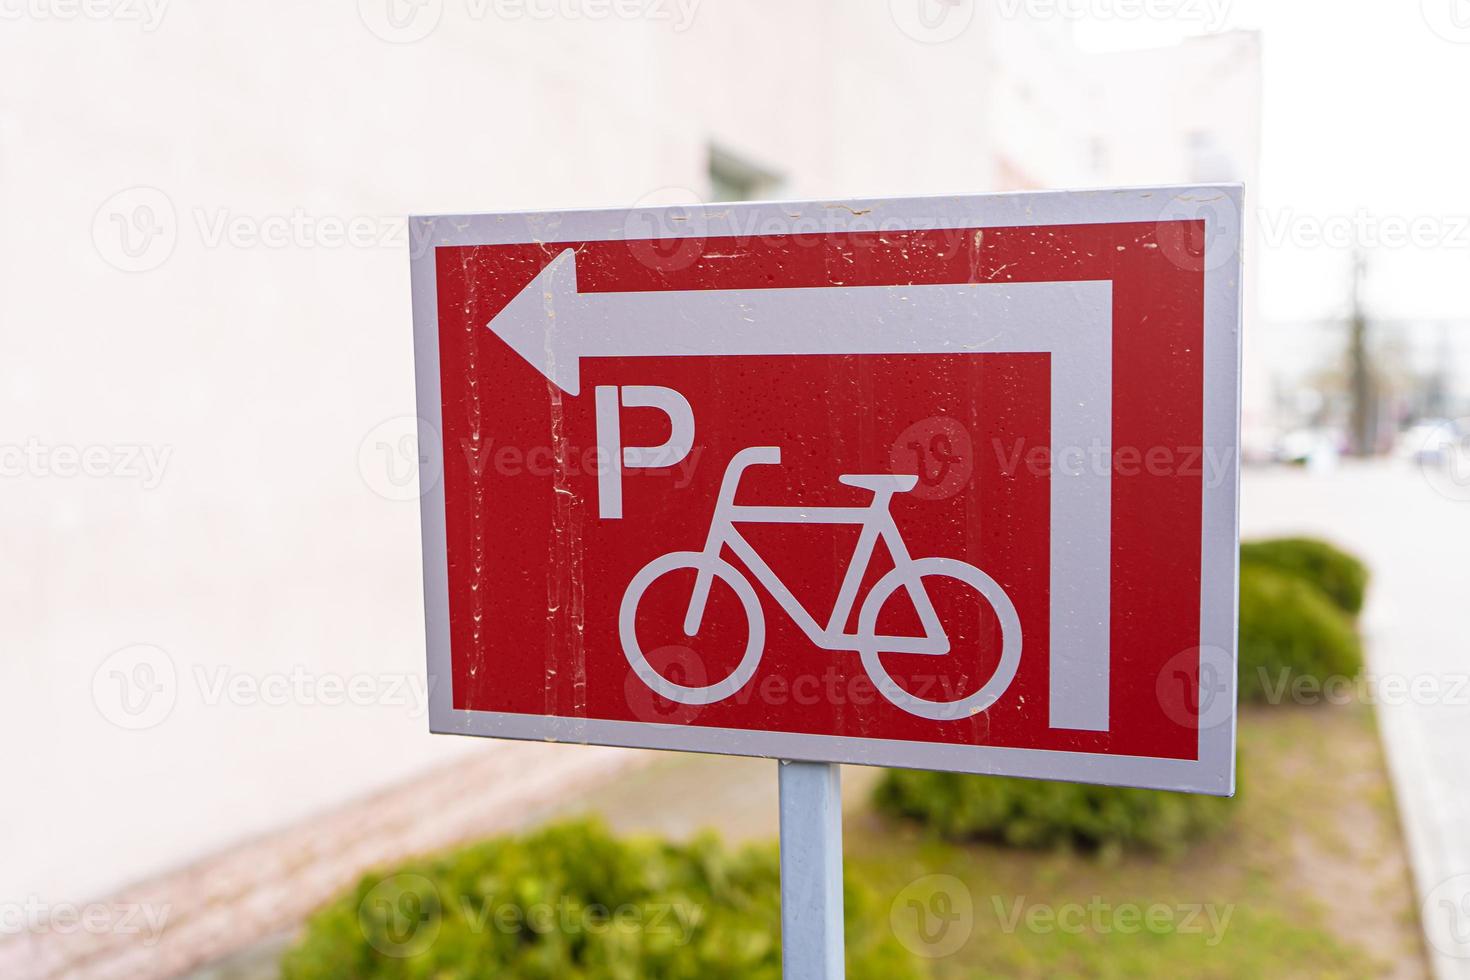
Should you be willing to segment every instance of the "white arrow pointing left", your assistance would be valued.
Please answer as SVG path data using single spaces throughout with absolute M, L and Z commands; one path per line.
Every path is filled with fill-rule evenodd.
M 580 393 L 580 358 L 701 355 L 981 353 L 1057 350 L 1064 331 L 1072 348 L 1091 348 L 1082 326 L 1108 294 L 1107 283 L 1029 283 L 680 290 L 611 292 L 578 290 L 575 251 L 569 247 L 560 253 L 487 325 L 542 374 L 571 396 Z

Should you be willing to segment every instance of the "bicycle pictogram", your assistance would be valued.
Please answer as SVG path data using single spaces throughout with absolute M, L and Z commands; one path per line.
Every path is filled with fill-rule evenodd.
M 913 490 L 919 478 L 904 474 L 844 474 L 838 482 L 873 493 L 867 506 L 780 506 L 735 504 L 735 496 L 744 470 L 755 465 L 780 465 L 780 447 L 758 446 L 740 450 L 729 462 L 721 484 L 706 543 L 702 551 L 674 551 L 654 559 L 632 577 L 619 609 L 619 635 L 624 653 L 637 676 L 651 689 L 672 701 L 694 705 L 714 704 L 740 691 L 754 675 L 765 649 L 766 618 L 752 580 L 762 586 L 815 646 L 823 650 L 858 652 L 865 671 L 886 700 L 913 715 L 935 720 L 964 718 L 989 708 L 1003 695 L 1015 676 L 1023 647 L 1019 617 L 1004 589 L 986 573 L 963 560 L 941 557 L 912 557 L 889 507 L 895 495 Z M 671 572 L 692 570 L 696 575 L 683 622 L 683 634 L 692 638 L 699 634 L 714 581 L 720 579 L 735 595 L 744 611 L 748 630 L 743 656 L 730 674 L 706 685 L 683 685 L 667 679 L 650 664 L 635 635 L 638 604 L 654 581 Z M 952 645 L 923 580 L 952 579 L 978 593 L 998 619 L 1001 637 L 999 660 L 988 680 L 974 693 L 952 700 L 932 700 L 909 691 L 892 676 L 881 657 L 897 653 L 941 658 L 952 653 Z M 860 526 L 859 538 L 825 626 L 817 622 L 738 529 L 740 524 L 831 524 Z M 878 631 L 878 618 L 888 599 L 901 588 L 908 592 L 922 629 L 923 636 L 890 635 Z M 859 607 L 855 632 L 846 628 L 869 564 L 880 540 L 895 565 L 873 585 Z M 727 547 L 740 560 L 745 572 L 721 556 Z

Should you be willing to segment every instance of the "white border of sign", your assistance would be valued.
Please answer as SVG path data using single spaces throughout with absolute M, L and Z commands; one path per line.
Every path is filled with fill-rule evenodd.
M 1198 759 L 1181 760 L 989 746 L 974 746 L 477 711 L 454 710 L 450 648 L 444 486 L 436 471 L 424 473 L 421 515 L 428 672 L 430 680 L 430 727 L 433 732 L 1007 775 L 1223 794 L 1234 793 L 1235 702 L 1238 559 L 1238 485 L 1242 192 L 1240 185 L 1192 185 L 1082 191 L 813 202 L 766 202 L 688 207 L 410 217 L 411 262 L 417 403 L 421 444 L 436 443 L 442 430 L 434 247 L 544 242 L 741 236 L 811 232 L 856 232 L 1168 221 L 1205 220 L 1203 444 L 1226 466 L 1220 479 L 1202 487 L 1201 683 L 1213 672 L 1217 683 L 1208 693 L 1210 710 L 1202 690 Z M 659 221 L 660 213 L 673 211 L 684 220 Z

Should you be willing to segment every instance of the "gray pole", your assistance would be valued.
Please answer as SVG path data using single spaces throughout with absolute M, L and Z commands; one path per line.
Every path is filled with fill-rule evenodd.
M 1350 431 L 1352 450 L 1356 456 L 1373 456 L 1377 449 L 1377 403 L 1368 350 L 1368 324 L 1362 296 L 1366 264 L 1365 255 L 1358 250 L 1353 257 L 1352 311 L 1349 327 L 1349 359 Z
M 779 766 L 780 830 L 780 862 L 783 977 L 787 980 L 840 980 L 845 976 L 844 957 L 842 847 L 840 769 L 836 764 L 780 761 Z

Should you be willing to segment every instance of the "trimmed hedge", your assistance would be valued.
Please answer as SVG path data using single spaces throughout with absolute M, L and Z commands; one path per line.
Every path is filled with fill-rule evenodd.
M 1351 620 L 1325 593 L 1300 576 L 1255 563 L 1242 566 L 1240 586 L 1239 693 L 1241 701 L 1275 701 L 1288 696 L 1296 678 L 1312 678 L 1317 684 L 1335 676 L 1355 678 L 1363 667 L 1362 645 Z
M 1361 610 L 1369 578 L 1367 566 L 1354 556 L 1322 540 L 1302 537 L 1287 537 L 1241 543 L 1242 571 L 1251 566 L 1265 567 L 1296 575 L 1308 581 L 1323 592 L 1336 606 L 1351 616 L 1356 616 Z
M 1173 854 L 1227 822 L 1231 804 L 1225 799 L 1135 789 L 894 769 L 886 774 L 874 794 L 877 806 L 893 815 L 917 820 L 945 838 L 993 840 L 1020 847 L 1071 846 L 1109 851 L 1127 848 Z M 1368 578 L 1366 565 L 1324 541 L 1305 538 L 1281 538 L 1241 545 L 1239 694 L 1242 701 L 1289 699 L 1298 680 L 1306 677 L 1319 685 L 1334 676 L 1356 677 L 1363 666 L 1362 648 L 1351 617 L 1361 609 Z
M 1229 820 L 1229 799 L 1159 791 L 1012 778 L 910 770 L 890 770 L 876 788 L 875 804 L 892 815 L 916 819 L 941 836 L 957 840 L 991 840 L 1022 848 L 1069 847 L 1113 852 L 1126 848 L 1175 855 L 1192 841 L 1218 829 Z
M 780 978 L 779 862 L 774 846 L 730 851 L 708 835 L 687 844 L 613 837 L 600 824 L 580 821 L 551 826 L 520 838 L 497 838 L 365 876 L 356 887 L 315 914 L 282 963 L 282 980 L 375 980 L 382 977 L 439 980 L 504 977 L 538 980 L 693 978 Z M 848 976 L 873 980 L 917 980 L 928 974 L 897 940 L 872 895 L 849 879 L 846 888 Z

